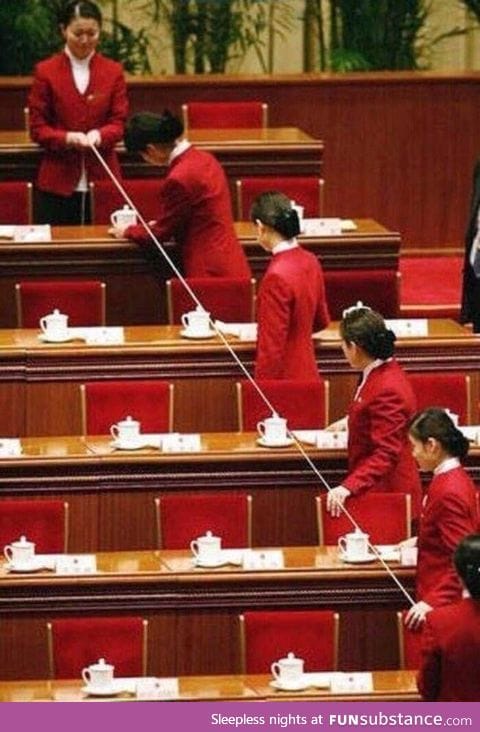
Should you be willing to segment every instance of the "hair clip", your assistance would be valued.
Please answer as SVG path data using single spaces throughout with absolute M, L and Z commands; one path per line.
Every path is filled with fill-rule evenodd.
M 357 310 L 370 310 L 372 309 L 368 306 L 364 305 L 362 301 L 356 301 L 358 302 L 354 305 L 344 309 L 342 313 L 342 318 Z

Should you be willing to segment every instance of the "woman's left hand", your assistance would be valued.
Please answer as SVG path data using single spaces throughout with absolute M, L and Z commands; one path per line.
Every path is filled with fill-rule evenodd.
M 419 601 L 412 606 L 408 612 L 405 618 L 405 624 L 409 629 L 414 630 L 419 629 L 420 627 L 425 621 L 426 616 L 433 608 L 424 601 Z
M 333 517 L 338 517 L 341 515 L 341 511 L 345 501 L 351 494 L 350 490 L 343 486 L 341 485 L 329 490 L 327 494 L 326 503 L 327 509 L 332 516 Z

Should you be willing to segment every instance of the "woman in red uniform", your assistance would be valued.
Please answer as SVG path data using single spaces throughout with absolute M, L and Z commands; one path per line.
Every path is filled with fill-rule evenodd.
M 462 598 L 462 587 L 453 563 L 454 550 L 464 537 L 477 531 L 478 525 L 476 502 L 476 488 L 460 462 L 468 453 L 468 441 L 456 427 L 446 412 L 439 408 L 430 408 L 417 415 L 411 424 L 409 436 L 414 457 L 422 471 L 433 471 L 433 477 L 423 501 L 418 538 L 409 539 L 403 544 L 418 545 L 418 557 L 416 583 L 417 602 L 409 611 L 406 617 L 406 625 L 411 628 L 419 627 L 423 622 L 427 613 L 433 608 L 457 602 Z
M 362 377 L 347 416 L 329 428 L 348 429 L 348 475 L 340 485 L 330 490 L 327 496 L 327 508 L 333 516 L 339 516 L 344 502 L 348 497 L 359 495 L 369 490 L 410 493 L 412 497 L 412 514 L 414 518 L 418 515 L 420 504 L 420 481 L 408 440 L 408 426 L 416 407 L 415 397 L 405 374 L 393 356 L 394 350 L 395 334 L 387 328 L 381 315 L 367 307 L 358 306 L 345 311 L 340 327 L 342 349 L 351 367 L 362 370 Z
M 296 238 L 300 231 L 298 216 L 286 195 L 274 191 L 263 193 L 255 199 L 251 211 L 251 219 L 256 224 L 258 240 L 261 246 L 273 255 L 259 288 L 257 307 L 258 333 L 255 370 L 255 379 L 284 379 L 315 380 L 319 379 L 312 336 L 313 332 L 325 328 L 330 320 L 325 291 L 323 273 L 320 263 L 316 257 L 299 246 Z
M 66 44 L 64 51 L 36 65 L 33 84 L 28 98 L 31 138 L 44 149 L 37 182 L 39 193 L 39 209 L 37 219 L 40 223 L 63 224 L 77 224 L 89 222 L 88 181 L 106 177 L 106 173 L 91 148 L 95 144 L 117 177 L 121 174 L 114 147 L 122 139 L 128 108 L 125 79 L 121 65 L 96 52 L 101 30 L 102 16 L 95 3 L 83 0 L 68 3 L 61 12 L 60 28 Z

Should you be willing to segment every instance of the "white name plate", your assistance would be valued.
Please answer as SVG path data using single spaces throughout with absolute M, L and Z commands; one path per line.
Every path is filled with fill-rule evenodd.
M 342 232 L 342 218 L 328 217 L 330 218 L 312 218 L 304 219 L 303 222 L 302 234 L 309 236 L 339 236 Z
M 329 449 L 344 449 L 347 447 L 348 439 L 348 431 L 335 431 L 319 430 L 317 433 L 316 445 L 318 448 Z
M 19 457 L 22 453 L 21 441 L 17 438 L 0 438 L 0 457 Z
M 51 226 L 48 224 L 44 225 L 24 226 L 15 226 L 13 237 L 15 242 L 50 242 L 52 238 L 51 235 Z
M 385 321 L 387 328 L 390 328 L 394 332 L 397 337 L 424 337 L 428 336 L 428 319 L 387 319 Z
M 330 679 L 330 688 L 332 693 L 369 693 L 373 691 L 373 681 L 372 674 L 368 672 L 358 672 L 354 673 L 332 673 Z
M 201 449 L 201 439 L 200 434 L 185 434 L 171 433 L 169 434 L 165 434 L 162 439 L 162 452 L 199 452 Z
M 136 683 L 136 698 L 143 700 L 170 699 L 175 699 L 179 697 L 179 683 L 178 678 L 166 678 L 139 678 Z
M 69 328 L 69 335 L 73 338 L 79 338 L 84 340 L 89 345 L 119 345 L 123 344 L 125 340 L 124 335 L 124 328 L 120 326 L 112 326 L 108 327 L 91 327 Z
M 58 555 L 55 564 L 55 569 L 57 574 L 80 574 L 91 574 L 96 573 L 97 569 L 96 562 L 96 555 L 91 555 L 84 554 L 80 555 Z
M 267 550 L 263 551 L 253 550 L 246 550 L 243 554 L 243 569 L 250 570 L 282 569 L 284 566 L 284 558 L 282 550 Z

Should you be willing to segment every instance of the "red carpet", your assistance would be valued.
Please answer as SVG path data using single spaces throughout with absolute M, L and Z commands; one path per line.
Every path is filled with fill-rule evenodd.
M 458 319 L 460 307 L 462 258 L 454 256 L 452 257 L 400 257 L 401 287 L 401 316 L 406 317 L 444 317 Z

